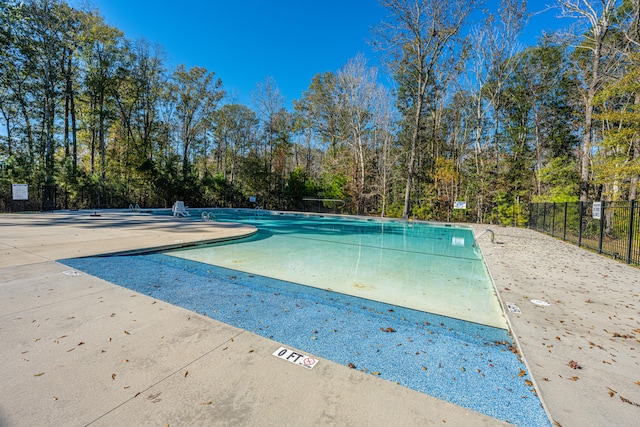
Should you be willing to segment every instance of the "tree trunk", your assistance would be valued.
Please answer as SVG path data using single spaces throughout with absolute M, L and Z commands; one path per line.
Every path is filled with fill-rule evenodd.
M 587 203 L 589 195 L 589 190 L 591 151 L 592 140 L 593 112 L 593 96 L 589 93 L 585 102 L 585 118 L 582 153 L 581 164 L 580 200 Z
M 422 88 L 420 88 L 417 101 L 412 134 L 407 173 L 407 178 L 406 182 L 404 204 L 402 217 L 406 219 L 409 215 L 410 203 L 410 198 L 413 182 L 415 158 L 416 158 L 422 110 L 423 101 Z M 420 81 L 418 83 L 421 87 L 424 83 Z

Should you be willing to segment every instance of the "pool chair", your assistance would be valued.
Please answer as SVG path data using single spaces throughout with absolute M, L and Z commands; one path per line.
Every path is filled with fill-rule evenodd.
M 183 201 L 176 201 L 173 206 L 172 208 L 172 212 L 174 217 L 183 217 L 190 216 L 190 215 L 185 206 Z

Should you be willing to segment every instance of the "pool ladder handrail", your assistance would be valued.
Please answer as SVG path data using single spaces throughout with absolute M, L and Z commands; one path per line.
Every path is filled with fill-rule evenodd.
M 204 222 L 208 222 L 212 220 L 217 221 L 216 213 L 212 212 L 203 211 L 201 215 L 201 220 Z
M 491 233 L 491 242 L 495 244 L 495 233 L 490 229 L 486 229 L 474 238 L 473 246 L 477 246 L 477 240 L 482 236 L 487 233 Z

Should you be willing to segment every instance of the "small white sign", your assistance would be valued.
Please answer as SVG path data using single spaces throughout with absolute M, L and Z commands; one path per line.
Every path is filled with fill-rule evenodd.
M 592 217 L 595 219 L 601 219 L 601 202 L 594 202 L 592 208 Z
M 454 209 L 466 209 L 466 201 L 455 201 L 454 204 Z
M 515 304 L 510 302 L 506 302 L 506 305 L 509 311 L 510 312 L 516 314 L 522 314 L 521 309 Z
M 318 362 L 318 359 L 313 358 L 292 350 L 288 349 L 284 347 L 281 347 L 273 353 L 273 355 L 284 360 L 286 360 L 308 369 L 312 369 Z
M 62 273 L 68 276 L 73 277 L 80 276 L 81 274 L 82 273 L 72 270 L 68 271 L 65 271 Z
M 27 200 L 29 199 L 28 194 L 28 184 L 12 184 L 12 190 L 13 200 Z

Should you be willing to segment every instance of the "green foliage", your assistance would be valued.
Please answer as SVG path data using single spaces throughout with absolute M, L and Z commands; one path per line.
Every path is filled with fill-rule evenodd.
M 541 195 L 533 198 L 533 202 L 556 202 L 561 203 L 578 201 L 579 187 L 579 182 L 578 167 L 575 161 L 572 162 L 565 158 L 556 158 L 538 172 L 538 178 L 541 184 L 545 189 Z
M 290 209 L 297 210 L 302 210 L 304 207 L 303 199 L 307 197 L 316 197 L 318 192 L 317 184 L 309 177 L 307 172 L 303 167 L 298 167 L 290 173 L 285 190 L 285 196 L 287 201 L 287 205 Z
M 509 198 L 505 191 L 499 190 L 493 200 L 494 206 L 492 219 L 496 221 L 499 225 L 508 226 L 522 226 L 526 225 L 527 217 L 525 213 L 524 206 L 520 203 L 515 202 L 513 199 Z
M 601 148 L 594 157 L 594 181 L 604 187 L 604 196 L 611 200 L 618 200 L 631 194 L 630 181 L 640 175 L 640 55 L 636 54 L 630 58 L 630 63 L 623 77 L 604 87 L 597 95 L 595 101 L 600 109 L 600 113 L 595 116 L 609 125 L 604 129 L 604 136 L 601 142 Z
M 319 196 L 323 198 L 345 200 L 350 197 L 346 189 L 347 179 L 343 174 L 335 174 L 328 172 L 324 172 L 320 178 L 320 187 Z

